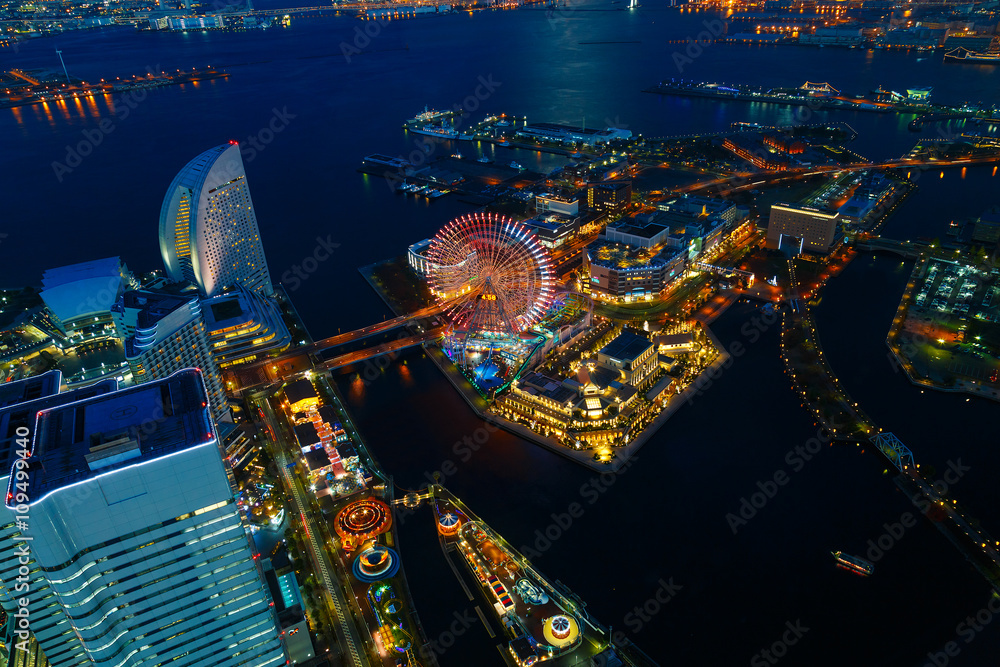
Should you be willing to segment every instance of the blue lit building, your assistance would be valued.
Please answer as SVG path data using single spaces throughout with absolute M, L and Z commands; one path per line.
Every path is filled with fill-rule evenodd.
M 15 511 L 21 489 L 9 485 L 0 518 L 6 537 L 0 543 L 0 578 L 4 583 L 4 605 L 23 595 L 28 601 L 32 630 L 52 664 L 69 667 L 103 667 L 156 664 L 275 667 L 287 664 L 272 604 L 233 495 L 200 372 L 189 368 L 157 381 L 40 410 L 34 426 L 24 486 L 26 513 Z M 14 595 L 11 590 L 20 560 L 18 545 L 20 536 L 31 537 L 28 564 L 31 580 L 27 592 Z M 27 514 L 28 527 L 18 527 L 14 519 Z
M 142 384 L 167 377 L 184 368 L 196 368 L 202 370 L 214 420 L 218 423 L 231 420 L 219 370 L 211 350 L 200 303 L 196 292 L 176 293 L 148 290 L 127 291 L 112 309 L 118 335 L 124 341 L 126 358 L 135 384 Z
M 69 338 L 95 335 L 112 334 L 110 308 L 126 290 L 135 288 L 137 284 L 127 267 L 117 256 L 47 270 L 43 272 L 41 297 L 46 306 L 52 323 L 61 334 Z
M 43 374 L 0 385 L 0 487 L 7 489 L 11 470 L 22 449 L 18 442 L 18 433 L 33 430 L 37 413 L 84 399 L 104 395 L 116 391 L 118 383 L 113 379 L 106 379 L 81 389 L 61 391 L 62 373 L 54 370 Z M 59 638 L 72 631 L 69 623 L 60 610 L 56 610 L 42 622 L 30 622 L 31 635 L 25 643 L 16 633 L 18 620 L 13 616 L 17 609 L 15 591 L 18 565 L 18 558 L 9 559 L 8 545 L 13 546 L 13 537 L 18 532 L 14 521 L 1 521 L 0 526 L 0 603 L 9 616 L 6 628 L 0 628 L 0 663 L 9 667 L 45 667 L 50 664 L 39 643 L 44 643 L 56 664 L 79 655 L 81 649 L 71 641 L 61 642 Z M 40 587 L 31 589 L 43 599 L 51 598 L 52 594 L 43 582 L 36 582 Z M 21 644 L 27 650 L 15 650 L 15 644 Z

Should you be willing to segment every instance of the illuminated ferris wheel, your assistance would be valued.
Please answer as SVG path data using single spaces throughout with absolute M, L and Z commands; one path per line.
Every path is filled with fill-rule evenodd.
M 464 332 L 466 336 L 515 336 L 538 322 L 545 314 L 551 303 L 554 292 L 554 278 L 550 257 L 533 232 L 523 225 L 507 217 L 484 213 L 475 213 L 452 220 L 433 238 L 427 252 L 429 286 L 441 301 L 449 303 L 448 313 L 456 331 Z

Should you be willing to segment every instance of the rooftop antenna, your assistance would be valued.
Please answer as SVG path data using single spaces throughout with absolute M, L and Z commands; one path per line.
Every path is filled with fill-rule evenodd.
M 66 78 L 68 84 L 72 84 L 69 74 L 62 56 L 62 51 L 56 48 L 56 52 L 59 57 L 61 63 L 63 67 Z

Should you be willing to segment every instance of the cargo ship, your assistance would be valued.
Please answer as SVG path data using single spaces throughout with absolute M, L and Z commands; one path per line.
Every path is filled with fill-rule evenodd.
M 870 562 L 861 558 L 843 553 L 842 551 L 836 551 L 831 553 L 837 562 L 837 566 L 841 568 L 859 575 L 860 576 L 869 576 L 873 573 L 874 565 Z
M 972 51 L 963 47 L 959 47 L 944 54 L 944 62 L 954 62 L 996 65 L 1000 64 L 1000 53 L 982 53 Z

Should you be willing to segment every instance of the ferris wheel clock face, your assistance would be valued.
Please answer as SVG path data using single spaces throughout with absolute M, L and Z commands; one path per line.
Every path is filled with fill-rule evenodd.
M 552 301 L 554 293 L 554 275 L 550 257 L 533 232 L 523 225 L 507 217 L 484 213 L 475 213 L 452 220 L 433 238 L 427 252 L 430 267 L 428 280 L 432 290 L 441 300 L 450 304 L 448 314 L 455 328 L 475 334 L 515 335 L 534 325 L 544 316 Z

